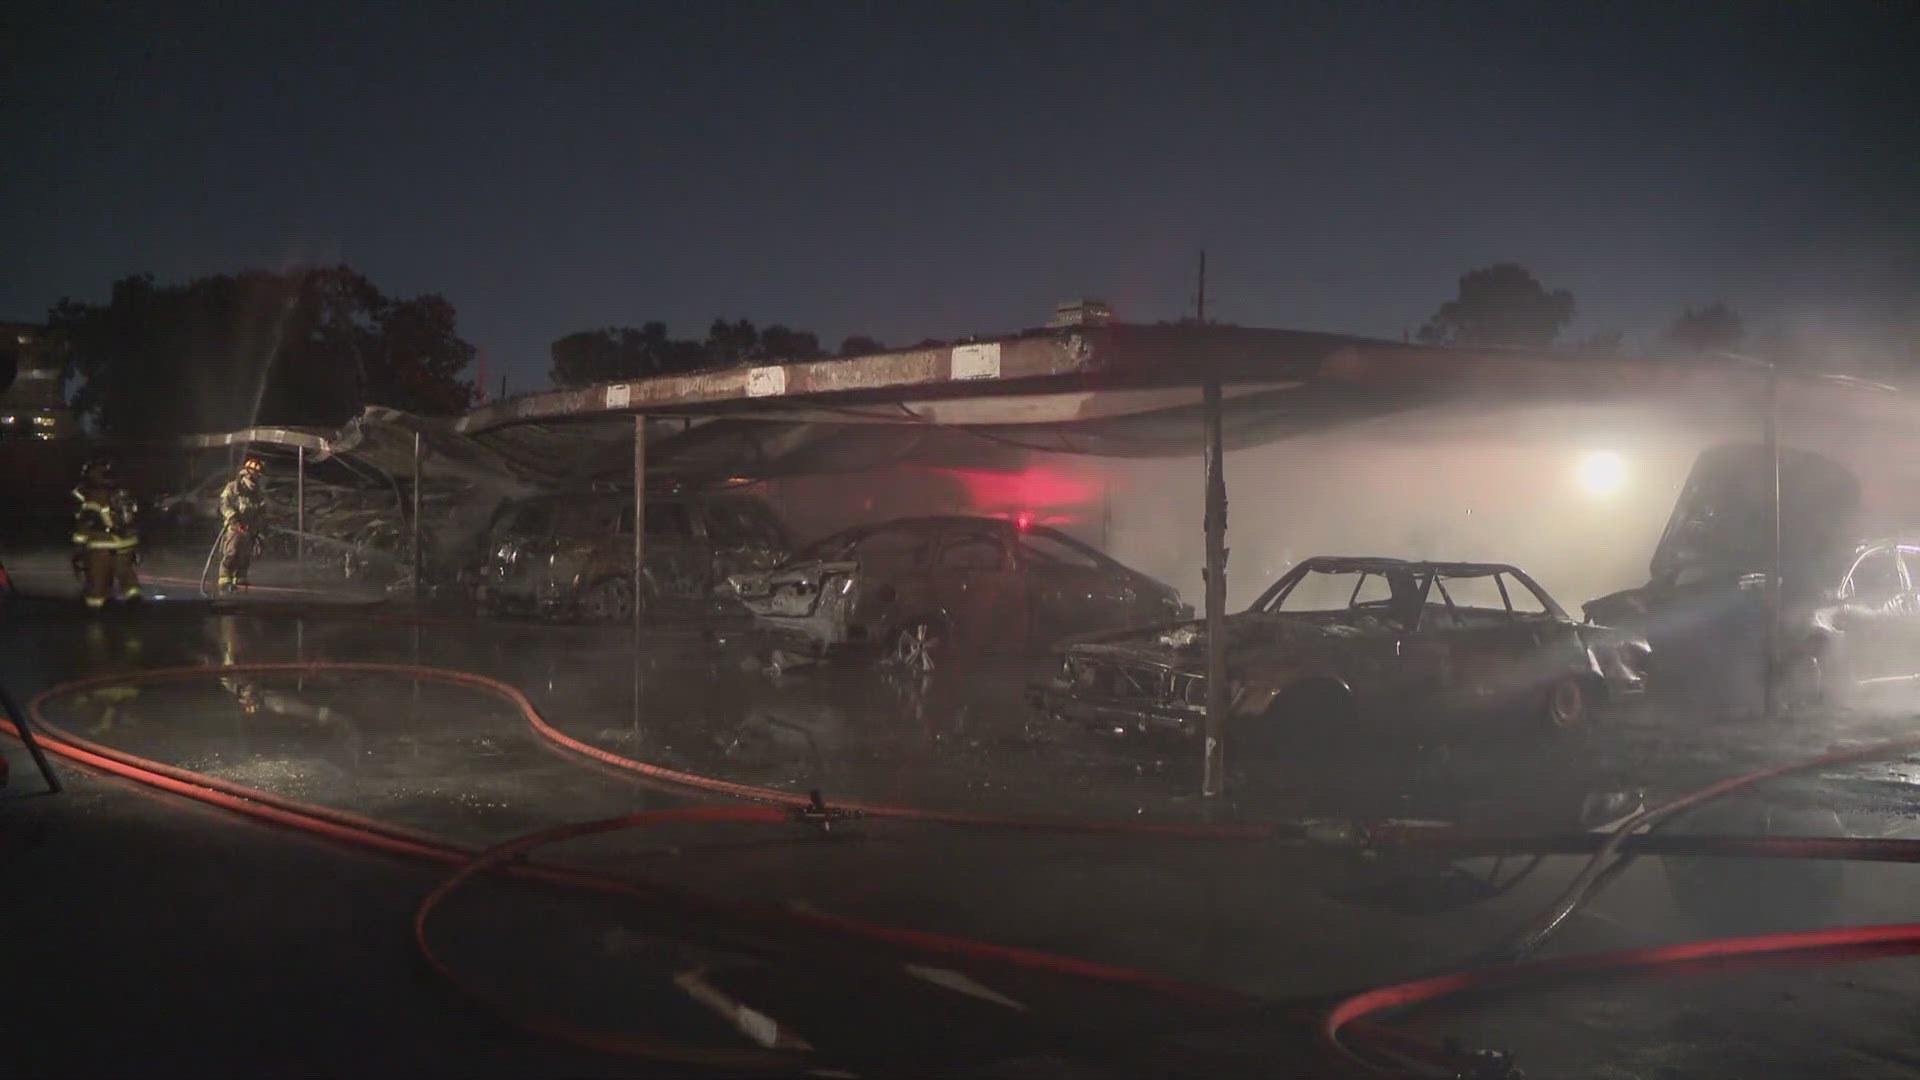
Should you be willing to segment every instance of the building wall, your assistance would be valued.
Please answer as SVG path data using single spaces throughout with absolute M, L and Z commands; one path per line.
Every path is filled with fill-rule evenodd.
M 63 397 L 62 387 L 65 371 L 65 344 L 58 334 L 32 324 L 0 323 L 0 350 L 13 360 L 11 364 L 0 363 L 0 368 L 13 367 L 13 382 L 0 392 L 0 440 L 19 439 L 47 441 L 71 438 L 80 434 L 79 425 Z

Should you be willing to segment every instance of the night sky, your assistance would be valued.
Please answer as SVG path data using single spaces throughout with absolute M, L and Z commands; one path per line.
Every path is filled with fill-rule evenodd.
M 1512 258 L 1579 299 L 1575 337 L 1613 329 L 1644 339 L 1683 307 L 1725 298 L 1758 324 L 1883 329 L 1920 309 L 1920 4 L 1333 5 L 793 4 L 24 4 L 5 15 L 5 199 L 0 205 L 0 317 L 38 319 L 61 295 L 103 300 L 112 278 L 146 270 L 164 281 L 244 267 L 347 261 L 392 295 L 439 291 L 459 306 L 462 330 L 520 390 L 545 382 L 548 342 L 571 330 L 659 319 L 693 337 L 717 314 L 814 329 L 830 347 L 857 332 L 895 343 L 1039 325 L 1059 300 L 1103 296 L 1127 319 L 1171 318 L 1190 309 L 1194 252 L 1209 249 L 1213 313 L 1231 321 L 1400 337 L 1449 297 L 1463 269 Z

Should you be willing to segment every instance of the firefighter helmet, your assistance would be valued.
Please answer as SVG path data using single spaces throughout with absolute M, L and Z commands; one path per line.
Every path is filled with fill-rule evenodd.
M 104 457 L 97 457 L 88 461 L 83 468 L 83 476 L 86 480 L 95 481 L 105 481 L 113 478 L 114 468 L 111 460 Z
M 243 462 L 241 466 L 241 472 L 245 472 L 260 473 L 264 468 L 262 460 L 257 455 L 249 455 Z

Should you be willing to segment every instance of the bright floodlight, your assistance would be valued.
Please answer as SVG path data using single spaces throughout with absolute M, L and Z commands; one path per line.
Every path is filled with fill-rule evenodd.
M 1603 497 L 1615 494 L 1624 486 L 1626 478 L 1626 465 L 1624 459 L 1617 453 L 1610 451 L 1595 451 L 1584 455 L 1579 464 L 1578 473 L 1582 489 L 1591 496 Z

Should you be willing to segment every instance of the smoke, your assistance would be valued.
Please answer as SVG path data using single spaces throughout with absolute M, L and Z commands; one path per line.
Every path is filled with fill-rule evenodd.
M 1227 454 L 1229 609 L 1244 607 L 1295 562 L 1314 555 L 1364 555 L 1511 563 L 1527 571 L 1571 611 L 1587 598 L 1645 581 L 1647 562 L 1695 453 L 1712 439 L 1675 430 L 1663 410 L 1566 408 L 1498 411 L 1436 410 Z M 1203 559 L 1201 462 L 1196 458 L 1105 464 L 1114 496 L 1107 550 L 1115 557 L 1198 597 Z
M 1513 563 L 1536 578 L 1572 614 L 1588 599 L 1645 582 L 1653 551 L 1698 452 L 1719 442 L 1760 440 L 1764 413 L 1753 398 L 1725 397 L 1708 400 L 1645 400 L 1586 406 L 1455 405 L 1402 414 L 1311 436 L 1227 453 L 1229 610 L 1244 607 L 1294 562 L 1313 555 L 1353 554 Z M 1797 385 L 1781 390 L 1781 443 L 1829 454 L 1863 477 L 1869 530 L 1887 532 L 1920 522 L 1920 448 L 1912 445 L 1920 410 L 1906 399 L 1858 389 Z M 1090 521 L 1069 529 L 1105 547 L 1111 555 L 1198 598 L 1201 589 L 1203 476 L 1199 455 L 1175 459 L 1081 461 L 1100 477 L 1110 507 L 1097 525 Z M 1045 467 L 1070 469 L 1069 462 L 1052 460 Z
M 1243 608 L 1296 561 L 1314 555 L 1355 554 L 1511 563 L 1530 573 L 1575 617 L 1586 600 L 1647 581 L 1649 560 L 1698 452 L 1718 443 L 1760 441 L 1764 398 L 1757 378 L 1750 393 L 1725 387 L 1666 398 L 1548 406 L 1462 402 L 1400 413 L 1227 453 L 1229 609 Z M 1201 596 L 1203 473 L 1199 454 L 1148 460 L 1029 452 L 1020 473 L 997 478 L 975 470 L 924 465 L 778 481 L 760 486 L 801 541 L 852 525 L 921 514 L 985 513 L 1058 527 L 1108 552 L 1119 561 L 1175 586 L 1192 602 Z M 1781 442 L 1833 456 L 1861 475 L 1873 530 L 1920 523 L 1911 493 L 1920 494 L 1920 448 L 1910 444 L 1920 413 L 1907 399 L 1868 390 L 1790 382 L 1781 388 Z

